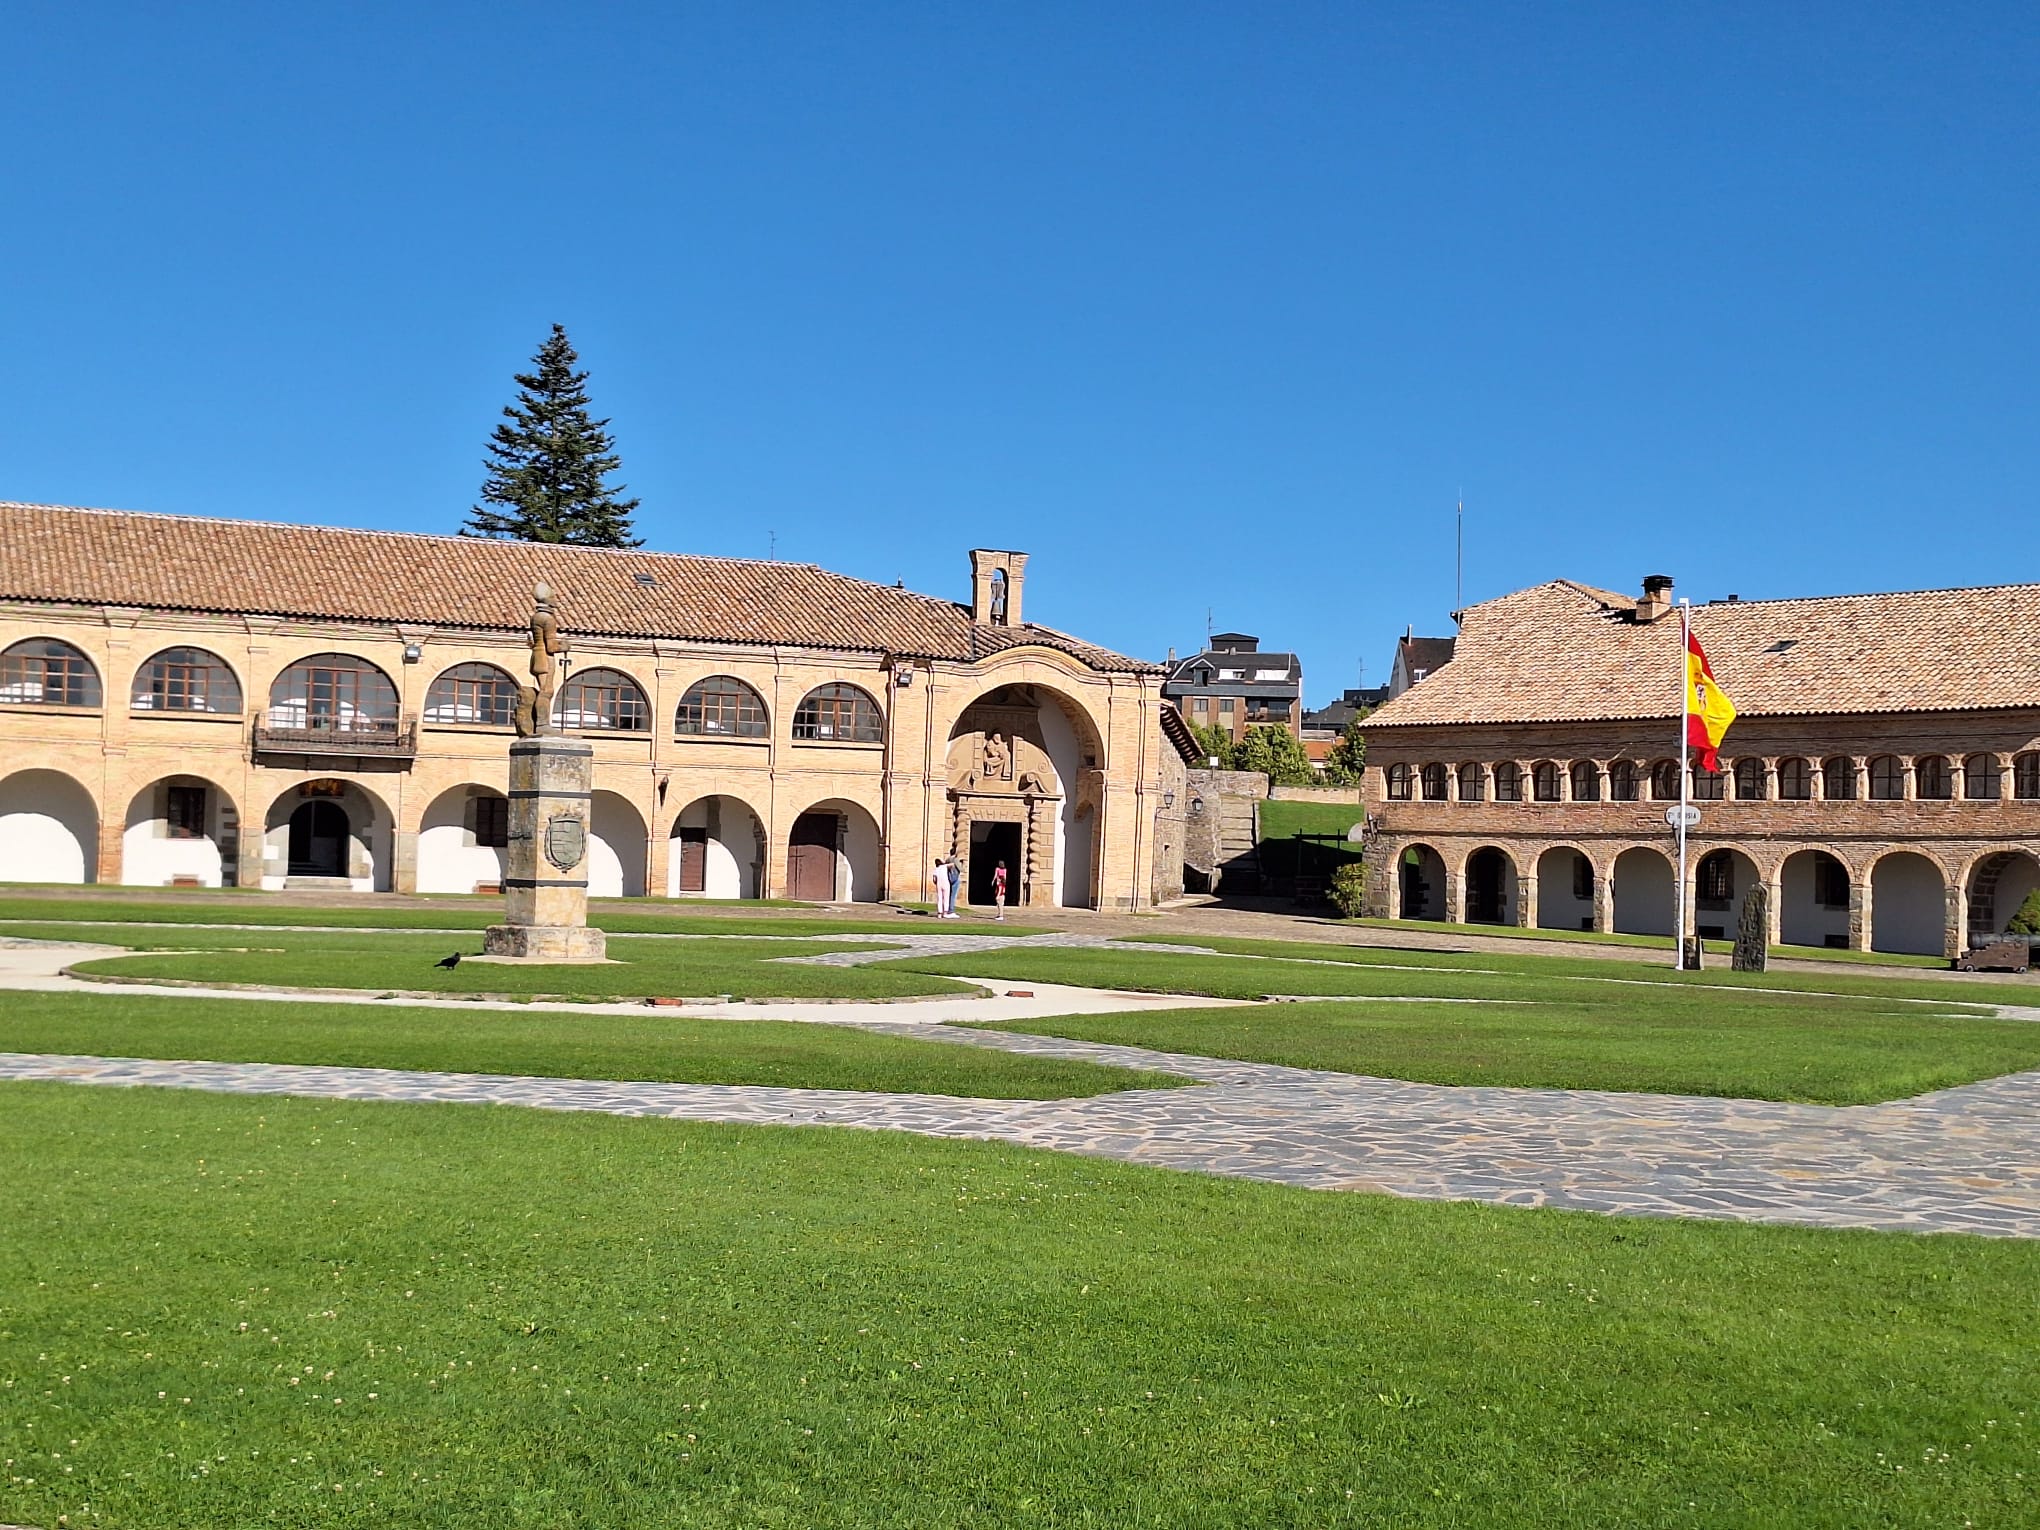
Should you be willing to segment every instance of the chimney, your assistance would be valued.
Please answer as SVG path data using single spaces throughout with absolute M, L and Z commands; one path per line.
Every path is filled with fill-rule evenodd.
M 1672 608 L 1671 593 L 1675 583 L 1670 575 L 1654 574 L 1646 577 L 1643 582 L 1643 593 L 1636 605 L 1635 618 L 1638 623 L 1652 623 L 1669 614 Z

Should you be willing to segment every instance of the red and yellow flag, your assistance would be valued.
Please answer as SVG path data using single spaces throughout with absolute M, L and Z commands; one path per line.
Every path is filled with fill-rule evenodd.
M 1737 716 L 1737 709 L 1712 675 L 1708 660 L 1697 638 L 1688 630 L 1687 638 L 1687 742 L 1698 758 L 1699 765 L 1710 772 L 1718 770 L 1717 749 L 1728 728 Z

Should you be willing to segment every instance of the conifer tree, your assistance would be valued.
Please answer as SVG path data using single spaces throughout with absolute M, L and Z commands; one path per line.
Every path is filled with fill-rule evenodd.
M 521 392 L 492 433 L 481 500 L 460 532 L 468 536 L 606 547 L 637 547 L 630 518 L 640 500 L 621 498 L 622 488 L 604 482 L 622 461 L 606 428 L 610 421 L 590 419 L 585 371 L 577 370 L 578 357 L 562 326 L 556 323 L 535 357 L 535 372 L 514 375 Z

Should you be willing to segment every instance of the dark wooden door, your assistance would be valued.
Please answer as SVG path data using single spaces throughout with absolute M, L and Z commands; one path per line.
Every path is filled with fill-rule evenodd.
M 996 866 L 1003 861 L 1007 871 L 1005 904 L 1012 907 L 1018 903 L 1021 825 L 1014 823 L 992 823 L 985 826 L 984 836 L 972 842 L 968 867 L 967 900 L 971 906 L 991 906 L 994 899 L 993 883 Z
M 344 810 L 331 801 L 315 800 L 301 804 L 292 814 L 289 824 L 287 871 L 290 875 L 332 877 L 346 876 L 346 847 L 349 834 L 349 820 Z
M 788 896 L 797 900 L 825 902 L 836 898 L 836 870 L 840 817 L 832 813 L 804 813 L 795 820 L 789 839 Z
M 683 826 L 679 831 L 680 846 L 679 891 L 683 893 L 703 893 L 706 889 L 706 856 L 707 832 L 705 828 L 689 828 Z

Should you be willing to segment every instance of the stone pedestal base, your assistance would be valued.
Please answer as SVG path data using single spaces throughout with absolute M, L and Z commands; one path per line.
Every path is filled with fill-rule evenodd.
M 509 924 L 489 927 L 485 933 L 485 952 L 487 956 L 540 963 L 600 961 L 606 959 L 606 934 L 601 929 L 584 926 L 566 926 Z

